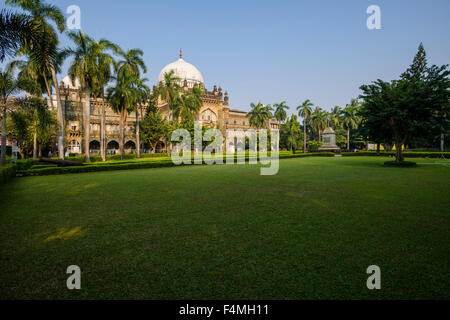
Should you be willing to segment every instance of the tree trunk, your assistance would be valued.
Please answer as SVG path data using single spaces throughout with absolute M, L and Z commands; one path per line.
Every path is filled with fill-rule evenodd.
M 85 162 L 88 163 L 90 162 L 90 152 L 89 148 L 90 140 L 90 91 L 88 85 L 86 85 L 85 92 L 85 125 L 84 134 L 85 154 Z
M 351 151 L 350 150 L 350 129 L 348 126 L 347 131 L 347 152 Z
M 125 117 L 124 112 L 125 114 L 126 110 L 123 110 L 120 117 L 120 149 L 119 151 L 121 155 L 121 160 L 125 159 L 124 158 L 124 119 Z
M 38 158 L 42 158 L 42 143 L 39 143 L 38 154 Z
M 140 133 L 139 116 L 139 112 L 137 107 L 136 110 L 136 149 L 137 147 L 136 152 L 137 158 L 140 158 L 140 146 L 141 148 L 140 141 Z
M 104 97 L 103 100 L 101 110 L 101 118 L 100 131 L 101 129 L 100 138 L 100 145 L 102 161 L 105 162 L 106 160 L 105 140 L 106 136 L 105 138 L 105 112 Z
M 6 114 L 6 101 L 4 102 L 3 111 L 3 115 L 1 123 L 2 123 L 1 128 L 2 126 L 1 133 L 1 156 L 0 165 L 6 165 Z
M 45 74 L 44 72 L 43 76 L 45 84 L 47 91 L 47 93 L 49 97 L 51 108 L 54 109 L 54 106 L 52 96 L 51 87 L 50 87 L 47 79 Z
M 56 93 L 57 111 L 57 116 L 60 126 L 60 130 L 58 136 L 58 152 L 59 158 L 64 159 L 64 119 L 61 100 L 55 69 L 54 69 L 52 65 L 50 68 L 52 76 L 52 80 L 54 83 Z
M 404 159 L 402 153 L 402 144 L 404 144 L 400 141 L 395 140 L 396 154 L 396 162 L 402 162 Z
M 33 159 L 37 159 L 37 151 L 38 153 L 37 146 L 37 131 L 35 128 L 33 135 Z
M 445 136 L 444 131 L 441 125 L 441 130 L 440 145 L 440 151 L 443 152 L 445 151 Z
M 377 143 L 377 148 L 376 153 L 378 157 L 380 154 L 380 143 Z
M 304 153 L 308 152 L 306 150 L 307 144 L 306 129 L 306 117 L 304 117 L 304 142 L 303 151 Z

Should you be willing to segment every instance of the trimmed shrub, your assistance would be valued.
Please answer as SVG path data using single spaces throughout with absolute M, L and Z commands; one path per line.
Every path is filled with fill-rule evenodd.
M 81 166 L 65 167 L 61 167 L 41 165 L 36 165 L 27 169 L 18 171 L 17 173 L 22 176 L 39 175 L 47 175 L 71 173 L 93 172 L 100 171 L 121 170 L 136 169 L 169 167 L 176 166 L 170 158 L 166 159 L 162 159 L 159 157 L 161 159 L 132 160 L 116 161 L 92 163 Z M 286 153 L 280 154 L 280 159 L 298 158 L 318 156 L 321 157 L 334 157 L 334 153 L 329 153 L 324 152 L 320 153 L 309 153 L 287 154 Z M 237 158 L 241 159 L 245 157 L 245 160 L 248 161 L 248 154 L 240 156 L 235 155 L 235 161 Z M 226 161 L 226 157 L 224 154 L 224 164 Z
M 17 169 L 18 171 L 22 170 L 26 170 L 31 168 L 34 164 L 35 165 L 39 164 L 39 160 L 37 159 L 22 159 L 17 161 Z
M 8 164 L 4 166 L 0 166 L 0 184 L 4 184 L 5 183 L 13 177 L 15 177 L 16 173 L 16 165 L 10 164 Z

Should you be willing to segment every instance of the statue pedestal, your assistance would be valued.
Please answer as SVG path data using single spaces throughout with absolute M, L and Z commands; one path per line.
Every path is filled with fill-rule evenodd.
M 322 136 L 322 140 L 323 144 L 318 150 L 320 152 L 332 152 L 337 153 L 339 154 L 341 150 L 335 143 L 336 139 L 334 130 L 330 127 L 325 129 Z

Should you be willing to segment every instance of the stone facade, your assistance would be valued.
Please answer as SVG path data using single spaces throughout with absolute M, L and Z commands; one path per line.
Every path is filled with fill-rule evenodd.
M 205 88 L 202 75 L 194 66 L 184 61 L 180 51 L 180 59 L 166 66 L 160 73 L 159 80 L 161 84 L 165 73 L 171 70 L 177 71 L 176 75 L 181 79 L 179 84 L 185 92 L 192 90 L 193 85 L 199 85 L 204 91 L 202 98 L 203 105 L 196 119 L 204 125 L 220 129 L 224 137 L 233 136 L 240 137 L 242 130 L 250 129 L 249 118 L 246 111 L 230 109 L 228 92 L 223 93 L 221 88 L 215 85 L 211 91 Z M 79 154 L 84 152 L 84 117 L 83 108 L 85 101 L 84 94 L 80 89 L 79 81 L 72 82 L 69 77 L 65 77 L 60 85 L 60 92 L 65 122 L 65 137 L 66 153 L 72 153 Z M 119 125 L 120 118 L 118 114 L 114 113 L 108 103 L 102 99 L 91 98 L 90 135 L 90 143 L 89 148 L 92 154 L 100 153 L 100 135 L 101 111 L 105 108 L 105 143 L 107 154 L 115 153 L 119 151 L 120 134 Z M 125 132 L 125 152 L 129 153 L 134 151 L 136 147 L 136 112 L 128 114 Z M 163 117 L 168 121 L 173 121 L 172 113 L 166 101 L 159 99 L 158 107 Z M 279 129 L 279 124 L 275 119 L 271 119 L 268 123 L 267 129 Z M 53 108 L 56 108 L 56 96 L 53 95 Z M 138 110 L 139 114 L 144 114 L 146 110 Z

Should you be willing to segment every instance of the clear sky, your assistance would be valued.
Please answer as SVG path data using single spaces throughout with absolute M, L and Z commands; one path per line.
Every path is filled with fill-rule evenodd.
M 420 42 L 424 43 L 430 64 L 450 64 L 450 0 L 340 0 L 316 0 L 278 1 L 248 0 L 207 1 L 97 0 L 49 0 L 65 12 L 68 6 L 74 4 L 80 6 L 82 27 L 86 33 L 95 38 L 106 38 L 125 48 L 141 48 L 144 52 L 144 58 L 149 70 L 147 76 L 153 86 L 160 71 L 165 65 L 178 59 L 178 52 L 182 47 L 184 60 L 193 64 L 202 72 L 208 90 L 215 84 L 230 92 L 230 107 L 248 110 L 250 102 L 274 103 L 286 100 L 292 110 L 308 97 L 317 105 L 328 110 L 335 105 L 345 106 L 351 98 L 359 95 L 359 86 L 376 79 L 391 80 L 398 77 L 412 61 Z M 381 10 L 381 30 L 369 30 L 366 26 L 367 6 L 377 4 Z

